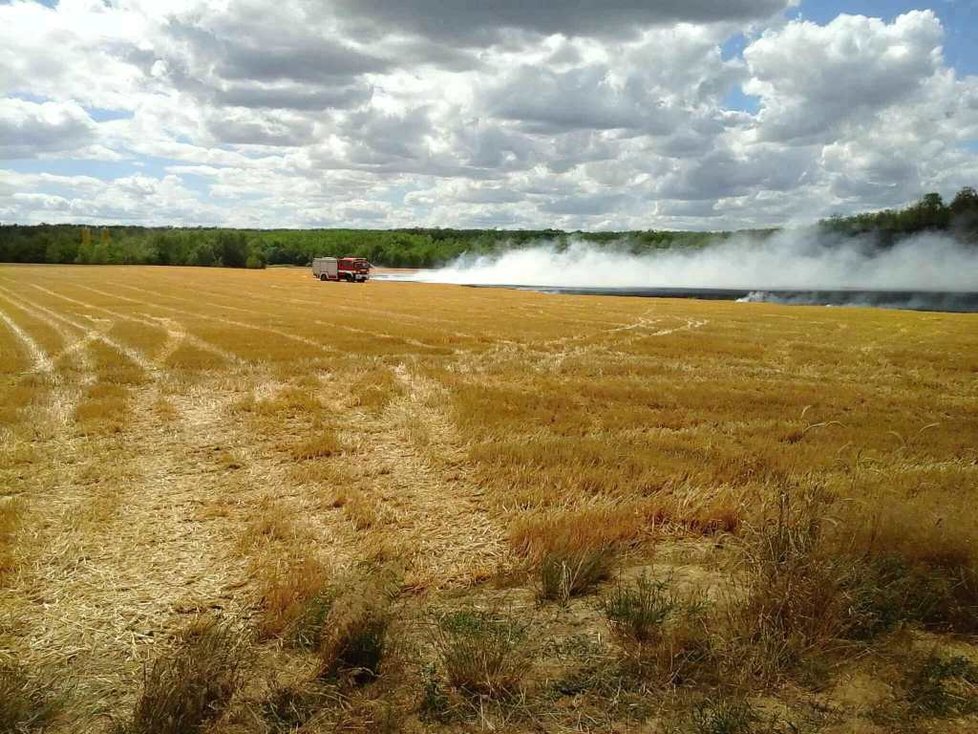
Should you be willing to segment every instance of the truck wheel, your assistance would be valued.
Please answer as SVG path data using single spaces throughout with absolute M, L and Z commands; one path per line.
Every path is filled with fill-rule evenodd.
M 319 276 L 319 278 L 321 281 L 325 281 L 328 279 L 326 274 L 324 273 Z

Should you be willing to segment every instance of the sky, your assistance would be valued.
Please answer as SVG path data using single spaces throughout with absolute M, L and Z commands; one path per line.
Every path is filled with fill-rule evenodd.
M 460 2 L 452 0 L 0 0 L 0 222 L 279 227 L 420 227 L 716 230 L 803 224 L 828 216 L 904 205 L 933 190 L 949 199 L 964 185 L 978 186 L 978 0 L 863 0 L 577 0 Z

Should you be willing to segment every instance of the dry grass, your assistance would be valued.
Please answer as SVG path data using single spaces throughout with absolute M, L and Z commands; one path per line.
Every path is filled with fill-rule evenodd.
M 316 557 L 288 555 L 256 559 L 253 571 L 258 587 L 261 616 L 257 630 L 261 638 L 276 638 L 285 637 L 302 645 L 309 646 L 318 634 L 316 620 L 328 606 L 328 571 Z
M 357 407 L 372 413 L 380 413 L 398 394 L 403 394 L 404 388 L 397 380 L 391 370 L 383 365 L 379 365 L 373 369 L 366 371 L 355 379 L 352 385 L 353 404 Z
M 196 372 L 221 369 L 227 366 L 226 360 L 214 353 L 189 344 L 183 344 L 167 356 L 164 363 L 166 367 L 177 370 L 183 370 L 191 372 Z
M 0 497 L 0 588 L 4 588 L 6 577 L 14 571 L 16 566 L 16 559 L 15 540 L 17 531 L 20 527 L 23 513 L 23 502 L 13 497 Z
M 8 660 L 0 659 L 0 731 L 26 734 L 37 731 L 43 731 L 57 713 L 63 702 L 62 696 L 51 682 L 38 678 L 36 671 L 28 671 L 22 666 Z
M 326 426 L 314 425 L 311 430 L 309 435 L 301 439 L 289 447 L 289 453 L 294 460 L 301 461 L 330 457 L 342 453 L 343 449 L 342 443 L 334 430 Z
M 251 615 L 267 671 L 317 668 L 347 678 L 374 641 L 397 643 L 375 614 L 346 592 L 345 572 L 369 556 L 400 566 L 420 608 L 427 594 L 480 595 L 485 584 L 518 584 L 530 605 L 534 590 L 523 571 L 544 569 L 560 605 L 546 605 L 548 633 L 563 640 L 608 635 L 594 599 L 575 597 L 608 573 L 609 550 L 623 570 L 664 553 L 683 588 L 717 586 L 720 599 L 706 622 L 673 612 L 645 642 L 630 642 L 617 621 L 614 650 L 584 645 L 591 659 L 637 660 L 649 683 L 692 686 L 709 677 L 692 663 L 708 647 L 711 662 L 724 671 L 742 667 L 775 682 L 796 674 L 797 664 L 853 649 L 877 651 L 894 630 L 973 633 L 978 600 L 975 503 L 978 484 L 978 399 L 974 387 L 978 333 L 973 316 L 662 300 L 564 297 L 521 292 L 377 282 L 355 289 L 329 287 L 292 268 L 250 273 L 200 269 L 0 267 L 0 310 L 20 331 L 0 322 L 0 482 L 18 507 L 4 502 L 0 543 L 6 596 L 0 607 L 0 642 L 29 667 L 50 660 L 78 691 L 54 731 L 89 731 L 125 708 L 149 646 L 172 635 L 173 614 L 214 608 Z M 562 664 L 547 655 L 525 675 L 527 702 L 467 713 L 463 726 L 518 731 L 570 728 L 594 716 L 593 730 L 641 729 L 630 717 L 650 706 L 611 687 L 580 692 L 581 701 L 551 701 L 539 693 Z M 419 677 L 381 699 L 332 703 L 357 729 L 396 718 L 423 685 Z M 830 499 L 815 524 L 804 518 L 804 492 L 815 485 Z M 780 525 L 778 497 L 789 488 L 797 496 Z M 360 695 L 387 683 L 387 671 Z M 235 730 L 221 718 L 214 731 Z
M 557 600 L 565 603 L 572 597 L 587 593 L 602 581 L 610 577 L 615 561 L 615 549 L 609 545 L 608 546 L 586 547 L 560 548 L 552 550 L 543 556 L 537 569 L 538 579 L 538 596 L 544 600 Z
M 319 649 L 319 677 L 324 678 L 338 678 L 362 684 L 378 678 L 389 644 L 387 634 L 392 619 L 390 578 L 383 572 L 369 570 L 364 573 L 352 575 L 337 584 L 336 595 L 325 618 Z
M 632 508 L 588 508 L 531 513 L 515 519 L 510 526 L 510 543 L 518 554 L 529 559 L 538 561 L 552 554 L 565 554 L 576 549 L 607 548 L 633 539 L 640 535 L 645 526 L 646 518 Z
M 181 634 L 174 649 L 158 657 L 148 668 L 144 677 L 143 688 L 130 720 L 115 727 L 116 734 L 189 734 L 200 731 L 221 713 L 243 681 L 245 638 L 240 631 L 211 619 L 197 620 Z

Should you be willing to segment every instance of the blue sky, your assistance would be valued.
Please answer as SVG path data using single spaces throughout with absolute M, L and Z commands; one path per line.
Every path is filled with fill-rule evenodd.
M 279 0 L 261 7 L 235 0 L 220 8 L 209 0 L 45 3 L 6 0 L 0 11 L 0 221 L 137 221 L 149 224 L 226 224 L 248 226 L 504 226 L 594 229 L 751 227 L 810 221 L 824 215 L 902 205 L 931 190 L 950 196 L 961 186 L 978 184 L 978 0 L 839 2 L 835 0 L 727 0 L 712 7 L 676 0 L 637 5 L 631 0 L 553 0 L 545 4 L 486 3 L 443 6 L 438 0 Z

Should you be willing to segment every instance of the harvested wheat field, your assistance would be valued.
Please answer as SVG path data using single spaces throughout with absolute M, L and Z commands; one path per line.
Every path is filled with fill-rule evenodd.
M 95 732 L 478 731 L 811 732 L 978 731 L 978 513 L 978 316 L 860 309 L 574 296 L 390 282 L 320 283 L 300 268 L 257 271 L 147 267 L 3 266 L 0 270 L 0 591 L 0 730 Z

